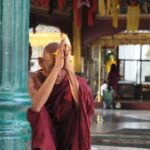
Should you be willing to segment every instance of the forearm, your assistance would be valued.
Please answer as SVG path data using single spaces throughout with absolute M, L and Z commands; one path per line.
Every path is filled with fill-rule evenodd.
M 69 82 L 69 83 L 71 90 L 72 95 L 74 99 L 77 104 L 79 103 L 79 83 L 73 70 L 72 68 L 71 70 L 67 71 L 67 75 Z
M 36 92 L 32 97 L 32 110 L 38 112 L 39 112 L 46 102 L 47 101 L 50 94 L 52 90 L 56 80 L 58 74 L 60 70 L 61 69 L 55 68 L 54 68 L 50 74 L 42 85 Z

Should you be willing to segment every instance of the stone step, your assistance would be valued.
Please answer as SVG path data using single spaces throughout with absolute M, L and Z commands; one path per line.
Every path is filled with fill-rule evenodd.
M 143 130 L 139 131 L 138 130 L 134 132 L 130 132 L 132 131 L 130 129 L 128 133 L 128 130 L 121 130 L 121 131 L 110 133 L 104 133 L 92 134 L 92 144 L 94 145 L 98 145 L 115 146 L 129 147 L 142 148 L 149 148 L 150 150 L 150 134 L 147 130 Z M 141 131 L 143 131 L 144 132 L 140 134 Z
M 140 148 L 126 147 L 112 146 L 96 145 L 92 145 L 91 150 L 149 150 L 149 148 Z

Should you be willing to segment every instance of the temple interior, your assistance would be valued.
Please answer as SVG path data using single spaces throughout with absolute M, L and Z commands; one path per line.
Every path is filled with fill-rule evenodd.
M 91 150 L 150 150 L 150 0 L 14 0 L 1 0 L 0 3 L 0 92 L 0 146 L 0 150 L 31 150 L 27 145 L 31 145 L 30 137 L 30 130 L 26 121 L 26 116 L 25 111 L 31 104 L 29 101 L 29 95 L 27 91 L 27 75 L 28 71 L 35 71 L 41 69 L 38 63 L 38 57 L 42 56 L 43 49 L 49 42 L 60 42 L 64 37 L 72 47 L 72 51 L 71 62 L 77 75 L 85 78 L 93 93 L 94 113 L 92 117 L 91 136 Z M 117 89 L 113 90 L 114 94 L 111 103 L 105 103 L 104 92 L 104 83 L 109 87 L 109 76 L 112 65 L 115 65 L 117 70 Z M 18 137 L 22 137 L 22 143 L 17 142 Z M 29 45 L 31 48 L 31 53 L 27 54 Z M 25 144 L 25 149 L 20 147 Z M 12 139 L 8 143 L 7 139 Z M 26 66 L 29 61 L 29 67 Z
M 136 1 L 128 0 L 115 1 L 109 6 L 109 0 L 97 0 L 97 6 L 93 11 L 93 16 L 88 15 L 91 7 L 94 7 L 94 1 L 84 1 L 80 3 L 80 19 L 77 15 L 70 0 L 67 0 L 62 12 L 59 10 L 59 6 L 51 5 L 51 12 L 49 13 L 47 8 L 40 5 L 36 5 L 33 0 L 30 7 L 30 41 L 33 51 L 31 62 L 31 70 L 39 69 L 39 67 L 36 60 L 41 53 L 43 47 L 49 42 L 48 37 L 55 37 L 56 32 L 62 32 L 66 34 L 70 41 L 73 47 L 73 53 L 72 60 L 76 73 L 86 78 L 88 83 L 92 89 L 95 108 L 95 112 L 92 119 L 92 126 L 91 130 L 92 140 L 92 150 L 147 150 L 150 148 L 150 144 L 149 140 L 150 136 L 149 111 L 150 107 L 150 68 L 149 70 L 150 62 L 150 34 L 149 30 L 150 24 L 150 0 L 144 0 Z M 103 98 L 101 94 L 101 87 L 104 81 L 107 81 L 108 74 L 110 70 L 110 67 L 113 63 L 117 65 L 119 74 L 118 87 L 118 96 L 114 99 L 113 104 L 114 107 L 110 109 L 104 109 Z M 42 37 L 40 41 L 40 34 L 47 32 L 50 35 L 45 35 L 45 39 Z M 119 102 L 119 108 L 115 107 Z M 88 4 L 92 5 L 90 8 Z

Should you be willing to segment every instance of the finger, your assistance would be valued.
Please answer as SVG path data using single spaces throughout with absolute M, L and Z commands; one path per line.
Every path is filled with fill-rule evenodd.
M 63 41 L 60 45 L 60 50 L 63 51 L 64 51 L 65 47 L 65 42 Z
M 61 46 L 65 44 L 65 38 L 63 38 L 60 43 L 60 47 Z
M 62 43 L 60 43 L 59 47 L 54 54 L 55 55 L 57 56 L 58 55 L 62 54 L 64 50 L 64 44 Z
M 69 51 L 65 50 L 64 54 L 66 58 L 69 54 Z

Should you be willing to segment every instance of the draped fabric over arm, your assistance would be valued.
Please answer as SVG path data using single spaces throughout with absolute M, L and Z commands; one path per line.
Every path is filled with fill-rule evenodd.
M 94 110 L 93 103 L 93 101 L 91 91 L 84 78 L 78 77 L 77 78 L 79 82 L 80 86 L 79 97 L 79 106 L 77 107 L 74 101 L 72 96 L 71 91 L 67 77 L 65 77 L 63 81 L 63 82 L 58 85 L 55 85 L 51 94 L 47 102 L 40 112 L 36 113 L 29 109 L 28 112 L 28 119 L 31 125 L 32 131 L 32 148 L 39 148 L 42 150 L 90 150 L 91 145 L 90 130 L 91 120 L 91 116 Z
M 30 108 L 27 113 L 28 119 L 28 120 L 30 123 L 32 130 L 32 149 L 35 148 L 40 148 L 42 150 L 56 150 L 56 147 L 54 131 L 52 124 L 52 122 L 45 108 L 43 107 L 39 113 L 33 112 Z
M 87 84 L 85 80 L 86 79 L 80 77 L 78 80 L 80 85 L 80 89 L 79 98 L 80 96 L 79 103 L 79 111 L 78 109 L 79 115 L 79 119 L 77 123 L 75 135 L 74 140 L 74 145 L 72 149 L 73 150 L 90 150 L 91 148 L 91 141 L 90 132 L 91 120 L 91 116 L 93 113 L 94 112 L 93 99 L 92 95 L 91 90 Z M 79 140 L 76 140 L 77 139 Z

